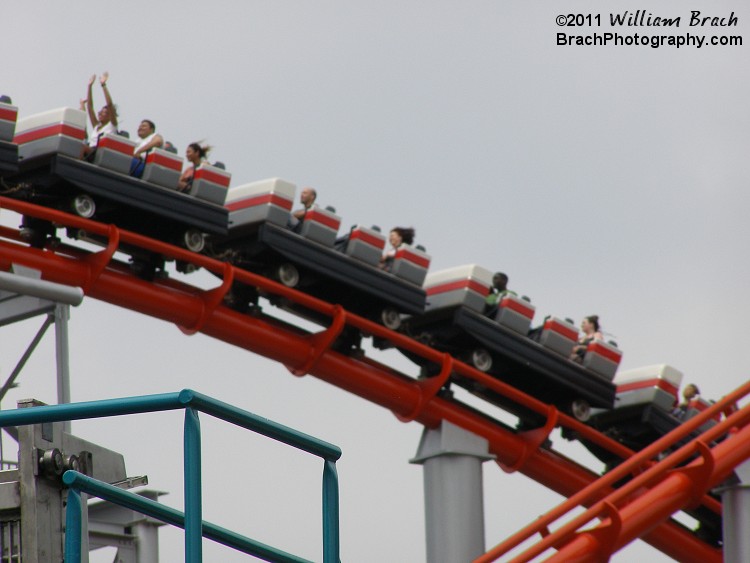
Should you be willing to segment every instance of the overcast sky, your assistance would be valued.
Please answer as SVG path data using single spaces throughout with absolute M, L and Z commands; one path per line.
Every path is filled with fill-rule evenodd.
M 664 362 L 677 367 L 710 398 L 719 398 L 747 380 L 750 265 L 747 256 L 750 165 L 748 39 L 750 10 L 740 1 L 650 2 L 651 15 L 682 19 L 680 28 L 610 27 L 608 14 L 643 9 L 642 3 L 566 1 L 421 1 L 127 2 L 27 2 L 5 0 L 1 94 L 11 95 L 22 117 L 53 108 L 78 105 L 91 74 L 107 71 L 122 127 L 134 134 L 141 119 L 150 117 L 182 153 L 189 142 L 203 140 L 214 146 L 212 158 L 225 162 L 235 185 L 273 176 L 317 188 L 320 204 L 336 206 L 346 228 L 353 223 L 412 226 L 432 257 L 433 271 L 468 262 L 509 273 L 511 288 L 532 298 L 539 320 L 549 314 L 577 319 L 595 312 L 624 352 L 623 369 Z M 422 427 L 397 421 L 391 413 L 310 377 L 293 378 L 284 367 L 200 335 L 187 337 L 168 324 L 88 299 L 71 316 L 72 399 L 84 401 L 192 388 L 341 446 L 342 561 L 368 562 L 425 560 L 422 469 L 408 463 L 417 447 Z M 204 418 L 204 514 L 207 519 L 310 559 L 320 560 L 320 463 Z M 124 453 L 130 475 L 148 473 L 153 488 L 170 492 L 163 502 L 182 508 L 182 417 L 175 413 L 72 425 L 75 433 Z M 491 547 L 562 500 L 523 475 L 507 475 L 490 462 L 484 467 L 487 547 Z M 738 47 L 558 46 L 558 34 L 736 35 L 746 44 Z M 55 403 L 53 341 L 50 337 L 1 406 L 8 409 L 25 396 Z M 1 329 L 0 377 L 7 377 L 41 320 Z M 709 16 L 738 16 L 736 28 L 688 28 L 692 9 Z M 556 16 L 571 13 L 601 15 L 601 27 L 557 27 Z M 162 561 L 175 561 L 182 552 L 182 533 L 162 531 Z M 618 554 L 615 561 L 660 557 L 640 542 Z M 205 560 L 247 561 L 207 542 Z M 406 361 L 391 354 L 385 359 L 408 374 L 417 370 Z M 3 211 L 1 221 L 16 226 L 18 219 Z M 94 93 L 97 108 L 104 102 L 97 84 Z M 558 437 L 554 446 L 570 451 Z

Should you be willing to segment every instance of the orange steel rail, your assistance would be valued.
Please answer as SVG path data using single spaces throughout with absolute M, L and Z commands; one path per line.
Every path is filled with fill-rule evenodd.
M 747 406 L 682 448 L 624 487 L 628 489 L 621 495 L 614 494 L 590 509 L 588 513 L 607 517 L 594 529 L 580 532 L 568 538 L 568 543 L 547 561 L 557 562 L 591 561 L 617 550 L 634 539 L 640 534 L 682 507 L 696 504 L 696 495 L 718 485 L 730 476 L 734 468 L 750 458 L 750 406 Z M 646 492 L 636 497 L 631 494 L 631 502 L 619 509 L 614 505 L 629 493 L 633 493 L 637 487 L 661 476 L 660 481 Z M 708 442 L 722 435 L 736 425 L 740 429 L 714 447 L 709 449 Z M 683 461 L 693 453 L 700 457 L 684 467 L 675 467 L 676 463 Z
M 571 541 L 575 532 L 596 517 L 603 518 L 628 500 L 634 494 L 642 495 L 644 487 L 651 487 L 655 481 L 664 477 L 666 473 L 685 461 L 691 455 L 697 453 L 703 454 L 707 449 L 705 445 L 732 431 L 733 453 L 750 457 L 750 440 L 741 448 L 734 434 L 737 429 L 746 426 L 750 420 L 750 406 L 736 412 L 732 408 L 738 400 L 750 394 L 750 383 L 746 383 L 714 405 L 684 423 L 608 473 L 485 554 L 476 559 L 474 563 L 488 563 L 501 557 L 537 533 L 545 538 L 510 561 L 517 563 L 529 561 L 551 547 L 558 548 L 567 541 Z M 562 526 L 553 533 L 549 533 L 549 525 L 595 496 L 603 488 L 631 474 L 636 475 L 633 479 L 592 506 L 589 510 Z M 637 474 L 638 469 L 655 456 L 682 440 L 721 412 L 732 412 L 729 417 L 696 438 L 644 472 Z M 702 480 L 692 483 L 689 506 L 696 505 L 696 497 L 715 485 Z M 662 519 L 669 517 L 677 509 L 684 508 L 685 504 L 677 506 L 670 514 L 662 515 Z M 657 512 L 648 510 L 650 518 Z
M 270 280 L 216 260 L 133 233 L 58 211 L 0 197 L 0 207 L 105 237 L 108 242 L 104 249 L 93 253 L 61 244 L 43 249 L 31 248 L 21 242 L 17 230 L 0 226 L 0 270 L 8 270 L 14 262 L 42 271 L 42 279 L 83 288 L 85 295 L 176 324 L 187 334 L 200 332 L 282 363 L 296 376 L 309 374 L 391 410 L 402 422 L 416 421 L 432 429 L 445 420 L 485 438 L 499 465 L 506 471 L 518 471 L 564 496 L 569 497 L 596 480 L 597 476 L 586 468 L 552 450 L 540 447 L 558 424 L 574 430 L 587 439 L 627 459 L 633 452 L 567 415 L 467 365 L 380 325 Z M 454 371 L 548 418 L 544 427 L 521 433 L 509 431 L 493 421 L 458 403 L 440 397 L 438 393 Z M 346 324 L 387 340 L 397 346 L 419 354 L 443 367 L 439 376 L 424 380 L 417 380 L 365 358 L 357 359 L 334 352 L 329 348 Z M 223 299 L 233 282 L 241 282 L 290 299 L 303 306 L 327 315 L 332 319 L 330 326 L 314 334 L 303 333 L 298 329 L 269 317 L 244 315 L 223 306 Z M 209 291 L 170 279 L 147 282 L 134 276 L 127 267 L 112 260 L 116 250 L 123 242 L 176 259 L 184 260 L 220 276 L 222 283 Z M 721 550 L 709 546 L 674 522 L 664 522 L 644 534 L 643 539 L 673 558 L 687 562 L 721 562 Z M 612 491 L 606 487 L 598 492 L 603 496 Z M 584 505 L 588 506 L 602 497 L 595 497 Z

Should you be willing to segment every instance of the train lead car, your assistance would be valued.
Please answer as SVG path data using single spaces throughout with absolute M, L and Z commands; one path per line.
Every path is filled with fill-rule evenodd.
M 397 328 L 401 315 L 422 313 L 426 299 L 421 284 L 429 266 L 430 256 L 418 248 L 407 248 L 398 256 L 392 274 L 381 270 L 358 242 L 377 240 L 377 236 L 360 229 L 363 238 L 355 238 L 351 247 L 342 252 L 334 246 L 342 219 L 333 210 L 316 206 L 308 212 L 298 233 L 288 229 L 296 186 L 278 178 L 231 187 L 231 174 L 217 166 L 203 165 L 196 170 L 189 194 L 176 191 L 184 159 L 171 152 L 155 148 L 147 155 L 142 179 L 128 175 L 134 143 L 121 135 L 103 136 L 92 163 L 80 159 L 84 145 L 86 117 L 81 110 L 63 108 L 23 118 L 14 129 L 12 146 L 18 151 L 0 151 L 4 180 L 17 187 L 10 196 L 113 224 L 146 236 L 229 261 L 242 268 L 271 277 L 327 301 L 340 303 L 351 311 Z M 148 279 L 165 270 L 164 257 L 152 255 L 138 248 L 119 248 L 130 256 L 138 274 Z M 48 222 L 25 218 L 22 232 L 34 246 L 42 246 L 56 234 L 56 227 Z M 239 289 L 232 305 L 240 307 L 256 298 L 251 288 Z M 67 234 L 73 238 L 91 235 L 72 230 Z M 189 271 L 187 265 L 178 264 L 178 269 Z M 12 136 L 6 125 L 4 137 Z

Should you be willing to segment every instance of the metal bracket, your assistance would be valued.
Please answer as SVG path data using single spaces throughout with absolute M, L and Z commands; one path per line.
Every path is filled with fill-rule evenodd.
M 234 275 L 235 269 L 230 263 L 225 263 L 224 266 L 223 280 L 221 285 L 213 289 L 203 292 L 200 296 L 202 303 L 202 307 L 200 315 L 195 324 L 190 327 L 179 327 L 183 334 L 192 335 L 200 331 L 208 319 L 215 310 L 223 301 L 234 281 Z
M 695 440 L 695 446 L 697 453 L 702 457 L 701 461 L 687 466 L 674 469 L 669 473 L 679 473 L 684 475 L 694 484 L 691 488 L 691 505 L 687 508 L 694 508 L 701 505 L 703 501 L 703 496 L 710 487 L 710 480 L 715 468 L 715 459 L 711 450 L 707 444 L 701 440 Z
M 551 433 L 558 424 L 559 412 L 554 406 L 549 405 L 545 425 L 539 428 L 517 433 L 524 443 L 523 448 L 521 453 L 514 463 L 510 464 L 499 463 L 502 469 L 509 474 L 517 471 L 522 468 L 531 455 L 541 447 L 548 439 Z
M 337 304 L 334 308 L 332 322 L 330 326 L 324 330 L 309 336 L 308 341 L 309 345 L 308 356 L 304 363 L 300 367 L 287 366 L 287 368 L 294 376 L 301 377 L 307 374 L 314 366 L 325 351 L 329 349 L 332 344 L 341 333 L 346 323 L 346 318 L 347 314 L 345 309 Z
M 84 260 L 88 265 L 87 278 L 83 288 L 84 292 L 88 294 L 91 289 L 101 274 L 110 262 L 119 245 L 120 237 L 120 231 L 115 225 L 109 225 L 107 247 L 100 251 L 85 257 Z
M 449 354 L 445 353 L 442 358 L 442 365 L 440 373 L 436 376 L 416 381 L 415 384 L 419 392 L 417 403 L 412 411 L 407 415 L 394 414 L 400 421 L 405 423 L 414 421 L 418 416 L 426 404 L 435 397 L 440 390 L 447 384 L 453 371 L 454 361 L 453 357 Z

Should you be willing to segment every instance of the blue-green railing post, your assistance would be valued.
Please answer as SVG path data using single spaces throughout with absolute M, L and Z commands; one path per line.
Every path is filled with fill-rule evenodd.
M 339 550 L 339 491 L 337 469 L 334 461 L 324 460 L 323 485 L 323 500 L 322 504 L 323 516 L 323 557 L 324 563 L 339 563 L 340 559 Z
M 185 529 L 185 514 L 175 509 L 162 505 L 158 502 L 108 484 L 74 471 L 67 471 L 63 476 L 63 483 L 76 491 L 85 492 L 107 501 L 133 510 L 146 516 L 151 517 L 180 528 Z M 246 554 L 252 555 L 265 561 L 272 561 L 280 563 L 313 563 L 308 560 L 285 552 L 262 543 L 243 536 L 209 522 L 203 522 L 203 532 L 205 537 Z
M 201 447 L 200 426 L 197 411 L 189 407 L 185 409 L 184 434 L 184 480 L 185 502 L 185 547 L 186 563 L 202 563 L 202 534 L 201 469 Z
M 66 516 L 65 543 L 65 548 L 64 559 L 65 563 L 81 563 L 82 529 L 82 504 L 80 491 L 76 489 L 69 489 L 67 497 Z
M 74 471 L 67 471 L 63 476 L 63 484 L 69 487 L 66 514 L 65 563 L 80 563 L 82 557 L 83 511 L 82 491 L 175 526 L 185 529 L 185 562 L 202 563 L 202 536 L 260 559 L 282 563 L 312 563 L 305 559 L 261 543 L 202 520 L 201 444 L 198 412 L 200 411 L 320 457 L 324 460 L 323 487 L 324 563 L 339 563 L 340 556 L 339 535 L 339 495 L 336 462 L 341 456 L 341 450 L 333 445 L 185 388 L 181 393 L 173 393 L 37 407 L 0 412 L 0 428 L 69 420 L 78 420 L 180 409 L 185 409 L 184 435 L 185 514 L 176 510 Z

